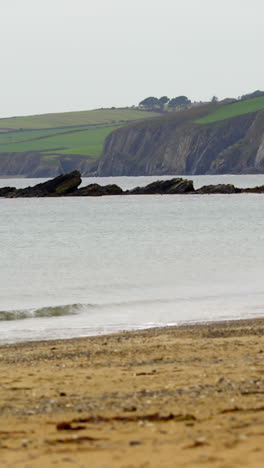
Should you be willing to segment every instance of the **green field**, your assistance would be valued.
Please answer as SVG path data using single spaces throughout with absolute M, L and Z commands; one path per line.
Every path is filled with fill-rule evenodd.
M 124 108 L 120 109 L 116 108 L 117 109 L 103 109 L 87 111 L 71 112 L 37 115 L 29 116 L 15 117 L 4 119 L 0 119 L 0 129 L 33 129 L 56 128 L 102 124 L 115 124 L 119 122 L 125 122 L 143 119 L 145 118 L 154 117 L 161 114 L 130 108 Z
M 58 130 L 49 130 L 34 132 L 17 132 L 10 134 L 0 134 L 0 152 L 16 152 L 39 151 L 46 153 L 55 152 L 55 153 L 87 155 L 88 156 L 97 157 L 100 155 L 105 137 L 111 132 L 121 125 L 117 125 L 115 126 L 108 126 L 96 128 L 92 127 L 84 129 L 77 128 L 66 133 L 63 129 L 58 134 Z
M 44 153 L 50 158 L 49 154 L 70 154 L 90 156 L 96 158 L 100 156 L 106 136 L 114 130 L 130 122 L 160 115 L 152 112 L 147 112 L 131 108 L 125 109 L 105 109 L 99 110 L 38 115 L 25 117 L 17 117 L 5 119 L 0 119 L 0 152 L 16 153 L 34 151 Z
M 244 114 L 256 112 L 260 110 L 264 109 L 264 96 L 255 98 L 242 101 L 236 102 L 232 104 L 227 104 L 219 108 L 212 113 L 200 119 L 196 120 L 196 122 L 202 124 L 206 124 L 224 120 Z

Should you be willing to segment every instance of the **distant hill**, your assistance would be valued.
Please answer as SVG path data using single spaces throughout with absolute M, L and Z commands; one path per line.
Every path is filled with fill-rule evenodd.
M 28 177 L 52 177 L 78 168 L 83 175 L 113 176 L 122 175 L 200 174 L 264 172 L 264 92 L 258 91 L 238 99 L 227 99 L 217 102 L 190 104 L 188 109 L 168 113 L 152 112 L 135 108 L 110 109 L 19 117 L 0 119 L 0 175 L 18 175 Z
M 105 137 L 114 130 L 130 122 L 159 115 L 158 113 L 130 108 L 119 109 L 113 108 L 87 111 L 59 113 L 0 119 L 0 175 L 21 175 L 35 177 L 54 176 L 62 172 L 68 171 L 76 167 L 82 169 L 83 173 L 91 171 L 96 167 L 96 160 L 101 154 Z

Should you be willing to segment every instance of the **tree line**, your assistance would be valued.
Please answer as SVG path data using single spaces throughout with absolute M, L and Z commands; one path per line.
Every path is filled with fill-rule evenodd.
M 192 103 L 190 99 L 186 96 L 181 95 L 170 99 L 169 97 L 163 96 L 159 98 L 152 96 L 146 98 L 139 102 L 139 107 L 143 107 L 146 110 L 152 110 L 156 111 L 165 112 L 171 110 L 186 109 Z M 264 91 L 257 90 L 251 93 L 240 96 L 236 99 L 230 99 L 230 103 L 235 102 L 241 100 L 245 100 L 264 96 Z M 218 102 L 218 97 L 214 95 L 211 99 L 211 102 L 216 103 Z
M 153 109 L 157 109 L 164 110 L 167 108 L 173 109 L 182 108 L 186 108 L 192 102 L 185 96 L 181 96 L 175 97 L 171 99 L 166 96 L 163 96 L 159 98 L 151 96 L 146 98 L 139 103 L 139 106 L 146 108 L 150 110 Z

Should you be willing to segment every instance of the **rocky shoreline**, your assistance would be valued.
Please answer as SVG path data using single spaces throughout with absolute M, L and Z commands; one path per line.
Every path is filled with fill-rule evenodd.
M 67 174 L 61 175 L 46 182 L 22 189 L 18 189 L 14 187 L 6 187 L 0 188 L 0 197 L 5 198 L 20 198 L 43 197 L 80 196 L 92 196 L 96 197 L 100 196 L 121 195 L 151 195 L 158 194 L 162 195 L 177 194 L 228 194 L 251 193 L 264 193 L 264 185 L 251 188 L 238 188 L 231 184 L 223 184 L 207 185 L 194 190 L 193 181 L 181 178 L 173 178 L 169 180 L 161 181 L 156 181 L 143 187 L 136 187 L 130 190 L 123 191 L 117 184 L 110 184 L 103 186 L 95 183 L 79 188 L 82 181 L 80 172 L 76 170 Z

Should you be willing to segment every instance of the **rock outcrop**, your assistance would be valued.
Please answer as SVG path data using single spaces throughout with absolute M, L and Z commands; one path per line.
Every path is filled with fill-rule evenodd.
M 248 188 L 240 189 L 240 193 L 264 193 L 264 185 L 260 186 L 257 186 L 252 188 Z
M 204 186 L 196 190 L 195 191 L 196 194 L 227 194 L 246 193 L 264 193 L 264 185 L 262 186 L 258 186 L 250 188 L 238 188 L 231 184 L 217 184 L 215 185 L 210 185 Z
M 201 194 L 226 194 L 241 193 L 241 189 L 238 188 L 231 184 L 217 184 L 215 185 L 211 185 L 203 186 L 197 190 L 196 189 L 196 193 Z
M 77 190 L 73 195 L 76 196 L 95 196 L 114 195 L 121 195 L 124 193 L 123 191 L 120 187 L 115 184 L 111 184 L 104 186 L 99 186 L 101 185 L 94 183 L 96 184 L 91 184 L 85 187 L 83 187 Z
M 17 191 L 18 190 L 14 187 L 10 187 L 9 186 L 1 188 L 0 189 L 0 197 L 4 197 L 8 198 L 12 196 L 12 194 L 16 193 Z
M 150 184 L 144 187 L 137 187 L 131 190 L 127 191 L 127 194 L 135 195 L 148 194 L 180 194 L 194 192 L 193 181 L 185 179 L 179 178 L 174 178 L 174 179 L 163 181 L 157 181 Z
M 85 187 L 78 188 L 81 182 L 80 172 L 76 170 L 68 174 L 61 175 L 44 183 L 38 184 L 33 187 L 28 187 L 24 189 L 17 189 L 14 187 L 6 187 L 0 188 L 0 197 L 9 198 L 56 197 L 79 196 L 85 197 L 89 197 L 125 195 L 155 195 L 192 194 L 225 194 L 248 193 L 264 193 L 264 185 L 252 188 L 238 188 L 231 184 L 221 184 L 204 186 L 199 189 L 195 190 L 193 186 L 193 181 L 181 178 L 174 178 L 170 180 L 153 182 L 144 187 L 137 187 L 131 190 L 124 191 L 118 186 L 114 184 L 110 184 L 102 187 L 98 184 L 90 184 Z
M 33 187 L 29 187 L 22 189 L 18 189 L 7 187 L 0 190 L 0 196 L 10 198 L 15 198 L 48 197 L 52 197 L 65 196 L 74 193 L 77 189 L 81 182 L 80 171 L 73 171 L 71 173 L 59 176 L 46 182 L 39 184 Z

